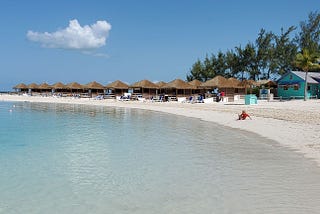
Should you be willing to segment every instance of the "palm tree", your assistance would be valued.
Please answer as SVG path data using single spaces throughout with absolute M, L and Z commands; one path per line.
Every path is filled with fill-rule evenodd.
M 296 55 L 296 58 L 294 62 L 295 66 L 305 72 L 305 78 L 304 97 L 304 101 L 308 100 L 307 99 L 307 83 L 308 71 L 312 70 L 313 69 L 319 69 L 320 67 L 319 61 L 319 57 L 318 55 L 314 53 L 309 53 L 311 52 L 307 49 L 303 49 L 301 52 Z

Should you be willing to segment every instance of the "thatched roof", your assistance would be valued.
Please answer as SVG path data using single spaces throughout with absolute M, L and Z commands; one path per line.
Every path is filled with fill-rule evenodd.
M 252 86 L 259 86 L 260 84 L 253 80 L 248 80 L 246 79 L 242 81 L 241 80 L 240 85 L 246 88 L 250 88 Z
M 202 82 L 196 79 L 194 80 L 193 80 L 190 82 L 188 82 L 189 84 L 194 86 L 199 87 L 202 83 Z
M 259 80 L 257 83 L 260 85 L 264 85 L 269 87 L 273 87 L 277 86 L 277 83 L 271 80 Z
M 232 86 L 234 88 L 241 88 L 245 87 L 241 85 L 241 81 L 238 80 L 238 79 L 231 77 L 232 78 L 228 78 L 227 81 L 229 82 L 230 86 Z
M 68 84 L 67 83 L 66 88 L 71 89 L 83 89 L 84 87 L 80 84 L 76 82 L 73 82 Z
M 27 84 L 28 89 L 38 89 L 39 87 L 36 83 L 32 83 L 28 85 Z
M 52 85 L 51 87 L 50 85 L 46 83 L 41 83 L 43 84 L 40 84 L 38 88 L 41 89 L 52 89 Z
M 227 79 L 222 76 L 219 75 L 215 77 L 214 78 L 207 81 L 203 83 L 202 83 L 201 87 L 210 87 L 214 88 L 213 87 L 223 88 L 227 88 L 231 85 L 230 84 L 227 80 Z
M 166 83 L 167 85 L 167 83 L 163 81 L 158 81 L 160 82 L 155 83 L 159 88 L 163 88 L 161 87 L 164 86 Z
M 160 88 L 157 85 L 148 80 L 142 80 L 140 81 L 135 83 L 130 86 L 130 87 L 135 88 L 144 88 L 155 89 Z
M 95 81 L 94 81 L 92 82 L 91 82 L 83 86 L 84 88 L 89 89 L 104 89 L 104 86 L 99 83 Z
M 105 86 L 106 88 L 117 89 L 128 89 L 129 87 L 128 85 L 119 80 L 117 80 Z
M 196 87 L 180 79 L 176 79 L 168 83 L 161 87 L 162 88 L 168 88 L 183 89 L 195 89 Z
M 62 84 L 64 83 L 58 82 L 52 85 L 53 90 L 54 89 L 63 89 L 67 88 L 66 85 Z
M 13 89 L 26 89 L 29 87 L 23 83 L 21 83 L 13 87 Z

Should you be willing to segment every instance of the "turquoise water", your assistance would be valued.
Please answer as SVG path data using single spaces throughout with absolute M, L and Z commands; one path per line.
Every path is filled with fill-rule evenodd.
M 0 102 L 0 213 L 10 214 L 23 213 L 51 214 L 56 213 L 74 214 L 131 213 L 257 213 L 320 213 L 320 169 L 310 160 L 305 159 L 301 155 L 280 146 L 276 143 L 253 134 L 233 129 L 229 129 L 207 122 L 155 112 L 130 109 L 99 107 L 92 107 L 77 105 L 40 104 L 27 102 L 15 103 Z

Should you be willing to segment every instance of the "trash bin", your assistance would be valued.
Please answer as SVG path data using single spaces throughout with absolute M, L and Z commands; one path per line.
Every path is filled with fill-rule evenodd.
M 257 96 L 253 94 L 248 94 L 250 95 L 245 95 L 245 103 L 246 105 L 257 104 Z

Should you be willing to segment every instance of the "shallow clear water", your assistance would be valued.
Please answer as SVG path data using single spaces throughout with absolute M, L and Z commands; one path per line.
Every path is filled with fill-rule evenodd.
M 68 214 L 107 213 L 247 213 L 318 213 L 320 209 L 320 169 L 310 160 L 305 159 L 301 155 L 280 146 L 276 143 L 253 134 L 223 127 L 203 121 L 154 112 L 127 109 L 73 105 L 0 102 L 0 213 L 10 214 L 15 213 L 64 213 Z

